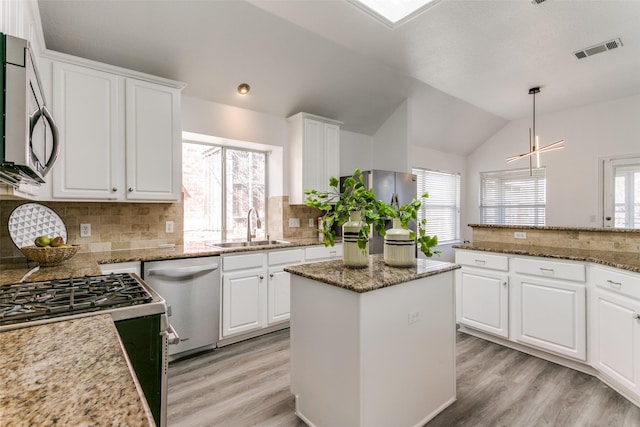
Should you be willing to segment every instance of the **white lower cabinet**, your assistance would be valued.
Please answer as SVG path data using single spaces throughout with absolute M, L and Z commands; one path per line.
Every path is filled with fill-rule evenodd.
M 508 257 L 504 256 L 485 253 L 456 251 L 456 262 L 462 265 L 462 269 L 456 271 L 456 317 L 458 323 L 501 337 L 508 338 L 509 334 L 509 292 Z
M 592 273 L 592 279 L 595 287 L 592 299 L 591 312 L 591 354 L 593 367 L 632 393 L 640 396 L 640 297 L 640 277 L 630 275 L 594 266 Z
M 586 361 L 586 289 L 585 284 L 577 284 L 569 282 L 548 280 L 535 277 L 515 275 L 513 282 L 513 307 L 512 317 L 515 340 L 533 346 L 582 361 Z
M 509 314 L 508 303 L 509 299 L 508 280 L 508 275 L 484 271 L 477 269 L 463 267 L 458 274 L 457 301 L 458 322 L 482 331 L 507 338 L 509 334 Z
M 264 305 L 266 290 L 264 286 L 266 282 L 264 268 L 255 268 L 231 273 L 223 273 L 222 284 L 222 338 L 262 328 L 266 323 Z
M 252 332 L 289 320 L 290 314 L 290 275 L 283 269 L 288 265 L 296 264 L 302 262 L 304 253 L 303 249 L 289 249 L 239 254 L 222 255 L 222 276 L 221 339 Z

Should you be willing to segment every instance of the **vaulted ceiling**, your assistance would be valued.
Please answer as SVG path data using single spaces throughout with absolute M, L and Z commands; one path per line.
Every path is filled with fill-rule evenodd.
M 46 48 L 188 83 L 185 95 L 285 117 L 303 111 L 344 121 L 346 130 L 372 135 L 393 111 L 407 98 L 418 120 L 411 126 L 419 144 L 465 156 L 509 121 L 531 115 L 530 87 L 541 86 L 543 91 L 536 97 L 537 115 L 640 93 L 640 0 L 547 0 L 539 4 L 525 0 L 442 0 L 397 29 L 389 28 L 346 0 L 76 0 L 39 0 Z M 579 60 L 572 54 L 577 50 L 620 37 L 623 47 Z M 235 90 L 242 81 L 251 84 L 251 94 L 242 98 Z

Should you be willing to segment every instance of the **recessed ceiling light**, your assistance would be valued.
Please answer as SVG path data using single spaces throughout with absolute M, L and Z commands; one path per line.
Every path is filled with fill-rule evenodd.
M 238 86 L 237 90 L 239 94 L 244 95 L 248 94 L 250 90 L 250 88 L 249 84 L 245 83 L 243 83 Z
M 441 0 L 348 0 L 353 4 L 359 7 L 371 15 L 380 20 L 392 28 L 395 28 L 407 21 L 436 3 Z

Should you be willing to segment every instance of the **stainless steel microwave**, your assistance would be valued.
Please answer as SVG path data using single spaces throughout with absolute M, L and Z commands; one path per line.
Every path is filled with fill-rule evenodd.
M 3 90 L 0 94 L 0 129 L 2 136 L 0 147 L 0 181 L 16 187 L 23 183 L 39 185 L 45 182 L 44 178 L 54 165 L 58 152 L 58 129 L 52 116 L 47 107 L 41 83 L 28 41 L 0 33 L 0 53 L 2 64 L 0 71 L 0 79 L 3 85 Z

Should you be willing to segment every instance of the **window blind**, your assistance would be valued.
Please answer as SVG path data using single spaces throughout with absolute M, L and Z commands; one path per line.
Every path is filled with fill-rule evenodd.
M 545 225 L 546 197 L 546 176 L 544 168 L 506 171 L 488 172 L 481 173 L 480 221 L 484 224 L 527 225 Z
M 417 192 L 419 197 L 425 193 L 430 194 L 428 198 L 420 199 L 422 204 L 418 214 L 418 220 L 427 219 L 427 233 L 438 237 L 439 244 L 459 240 L 459 221 L 460 175 L 451 173 L 439 172 L 418 168 L 413 168 L 411 172 L 417 176 Z

